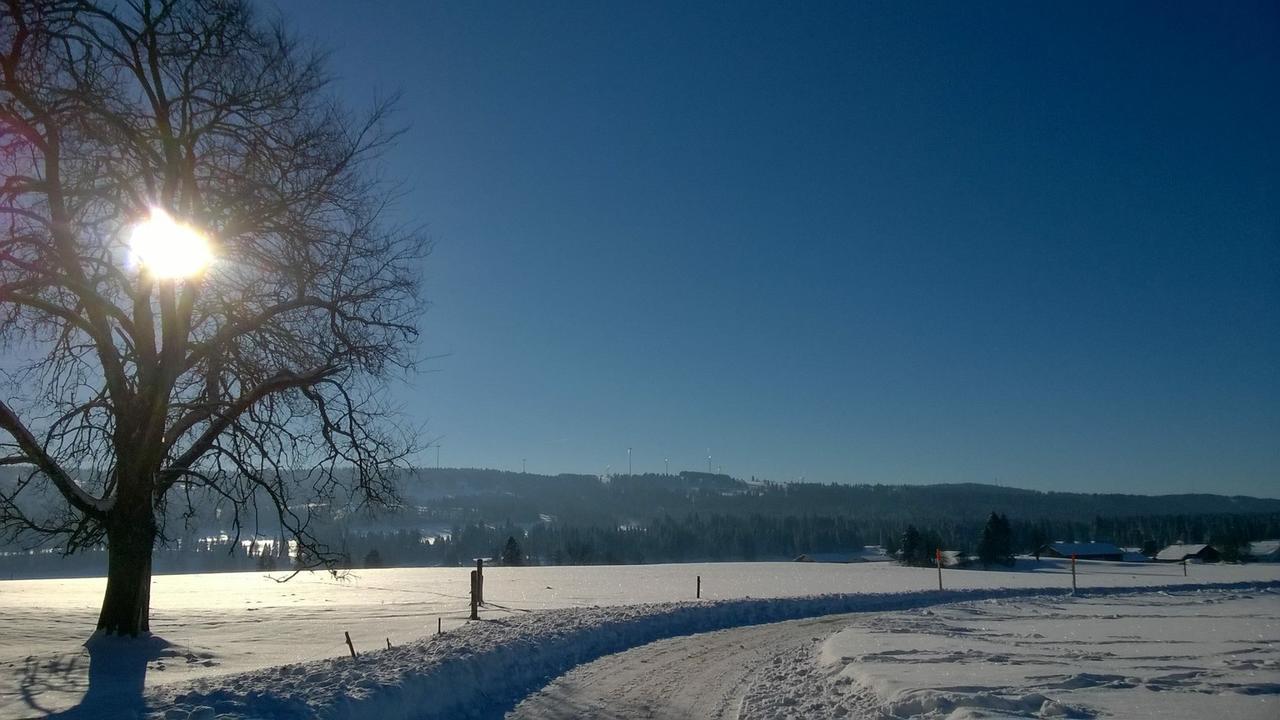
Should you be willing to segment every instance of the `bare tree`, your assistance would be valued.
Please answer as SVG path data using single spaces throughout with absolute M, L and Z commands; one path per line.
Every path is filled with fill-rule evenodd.
M 220 501 L 240 518 L 262 501 L 316 564 L 334 559 L 313 532 L 312 509 L 393 501 L 395 470 L 412 449 L 413 435 L 398 428 L 383 390 L 389 374 L 412 367 L 419 314 L 418 267 L 428 248 L 420 233 L 385 223 L 386 195 L 373 163 L 395 135 L 386 128 L 387 102 L 358 117 L 332 99 L 323 56 L 260 17 L 243 0 L 0 0 L 0 212 L 0 333 L 5 359 L 0 411 L 0 464 L 22 468 L 17 484 L 0 490 L 0 531 L 59 541 L 68 550 L 107 546 L 108 580 L 98 628 L 112 634 L 147 632 L 152 548 L 199 503 Z M 128 247 L 129 230 L 156 207 L 209 235 L 215 260 L 199 275 L 172 280 L 136 262 Z

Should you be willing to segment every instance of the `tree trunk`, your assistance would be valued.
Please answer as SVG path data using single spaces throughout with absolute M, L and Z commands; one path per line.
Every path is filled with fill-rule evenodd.
M 153 546 L 156 534 L 155 522 L 149 507 L 143 511 L 126 514 L 116 511 L 107 519 L 108 563 L 107 587 L 97 627 L 109 634 L 136 636 L 149 633 L 149 612 Z

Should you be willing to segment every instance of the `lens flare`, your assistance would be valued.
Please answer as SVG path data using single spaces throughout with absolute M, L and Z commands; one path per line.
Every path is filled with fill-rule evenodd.
M 161 208 L 152 208 L 150 218 L 135 226 L 130 240 L 131 252 L 136 261 L 153 276 L 162 280 L 175 280 L 193 277 L 203 271 L 213 260 L 212 248 L 204 235 L 190 226 L 178 223 Z

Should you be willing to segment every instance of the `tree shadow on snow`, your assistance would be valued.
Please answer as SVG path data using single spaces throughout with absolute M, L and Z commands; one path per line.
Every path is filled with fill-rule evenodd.
M 21 687 L 22 699 L 40 717 L 73 720 L 121 720 L 137 718 L 144 714 L 145 706 L 143 695 L 148 663 L 172 655 L 169 642 L 157 637 L 123 638 L 96 634 L 84 643 L 85 652 L 50 660 L 28 659 Z M 41 696 L 49 694 L 73 694 L 82 692 L 78 705 L 65 710 L 55 711 L 41 702 Z

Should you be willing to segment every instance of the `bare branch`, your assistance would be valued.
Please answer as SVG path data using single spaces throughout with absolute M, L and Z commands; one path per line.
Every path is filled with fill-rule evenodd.
M 95 498 L 83 490 L 43 448 L 36 439 L 5 402 L 0 401 L 0 426 L 12 436 L 25 454 L 44 474 L 50 478 L 69 503 L 78 510 L 90 516 L 99 517 L 111 509 L 111 502 Z
M 196 522 L 194 509 L 206 500 L 227 507 L 228 529 L 264 516 L 289 532 L 317 564 L 334 558 L 319 527 L 328 516 L 395 499 L 395 473 L 417 444 L 412 434 L 397 429 L 385 387 L 393 374 L 414 367 L 420 314 L 420 266 L 430 249 L 423 233 L 387 223 L 390 193 L 377 179 L 379 157 L 398 134 L 388 124 L 394 96 L 356 114 L 334 103 L 322 54 L 258 17 L 247 0 L 201 0 L 115 3 L 86 0 L 13 0 L 0 4 L 0 344 L 21 349 L 19 366 L 1 375 L 6 401 L 0 408 L 0 466 L 37 468 L 0 498 L 0 521 L 12 532 L 67 538 L 68 548 L 124 537 L 136 527 L 165 538 L 173 523 Z M 132 224 L 155 205 L 206 232 L 218 258 L 201 276 L 179 281 L 157 279 L 135 263 L 126 244 Z M 60 498 L 61 505 L 35 517 L 30 499 Z

